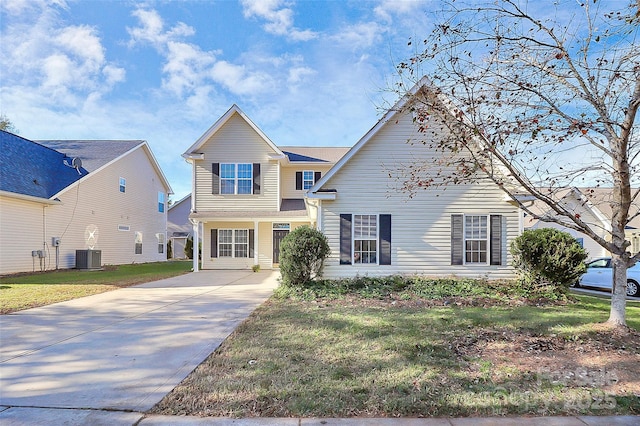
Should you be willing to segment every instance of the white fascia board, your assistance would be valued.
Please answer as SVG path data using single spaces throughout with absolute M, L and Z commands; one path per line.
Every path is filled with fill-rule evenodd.
M 203 160 L 204 158 L 204 153 L 185 153 L 181 155 L 188 162 L 193 162 L 190 160 Z
M 18 199 L 26 201 L 34 202 L 47 205 L 51 205 L 62 204 L 61 200 L 51 199 L 43 198 L 29 195 L 16 193 L 8 191 L 0 190 L 0 195 L 5 197 Z
M 337 192 L 327 192 L 313 193 L 309 191 L 309 192 L 306 193 L 305 198 L 321 200 L 335 200 L 337 197 Z

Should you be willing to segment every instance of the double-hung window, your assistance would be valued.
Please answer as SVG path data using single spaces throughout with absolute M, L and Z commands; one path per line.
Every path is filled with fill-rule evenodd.
M 218 232 L 218 257 L 224 257 L 245 258 L 249 257 L 249 231 L 246 229 L 220 229 Z
M 307 190 L 313 186 L 314 182 L 314 171 L 306 170 L 304 171 L 303 172 L 303 190 Z
M 496 214 L 451 214 L 451 265 L 504 265 L 503 254 L 503 220 L 502 215 Z
M 488 263 L 488 252 L 489 242 L 488 238 L 489 234 L 488 229 L 488 217 L 485 215 L 466 215 L 465 218 L 464 232 L 465 244 L 465 263 L 479 263 L 484 264 Z
M 377 222 L 377 215 L 354 215 L 353 220 L 353 245 L 354 249 L 353 256 L 354 263 L 373 264 L 377 264 L 377 243 L 378 239 Z
M 120 177 L 119 180 L 119 191 L 123 193 L 127 192 L 126 191 L 126 179 L 122 177 Z
M 253 184 L 253 165 L 250 163 L 220 163 L 220 194 L 252 194 Z

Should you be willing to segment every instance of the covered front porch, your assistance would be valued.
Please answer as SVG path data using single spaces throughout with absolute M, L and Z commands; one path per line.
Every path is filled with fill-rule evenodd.
M 257 265 L 263 270 L 277 269 L 279 261 L 280 242 L 291 231 L 300 226 L 312 226 L 305 210 L 267 212 L 263 215 L 257 215 L 253 212 L 200 212 L 191 214 L 190 219 L 194 226 L 194 234 L 199 233 L 203 234 L 194 236 L 194 242 L 199 237 L 202 241 L 201 260 L 198 256 L 198 251 L 194 249 L 194 271 L 197 271 L 201 261 L 202 269 L 250 270 Z

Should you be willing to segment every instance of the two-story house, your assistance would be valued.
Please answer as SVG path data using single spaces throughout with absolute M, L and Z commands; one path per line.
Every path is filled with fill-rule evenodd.
M 279 264 L 279 244 L 288 232 L 302 225 L 313 225 L 316 219 L 309 215 L 303 196 L 349 149 L 339 148 L 278 147 L 255 125 L 237 105 L 233 106 L 205 132 L 182 156 L 193 165 L 191 208 L 190 220 L 193 224 L 194 241 L 202 240 L 202 269 L 248 269 L 258 264 L 262 269 L 271 269 Z M 198 250 L 194 250 L 194 271 L 199 269 Z
M 99 266 L 106 264 L 140 263 L 166 260 L 166 202 L 172 190 L 145 140 L 78 140 L 32 141 L 0 130 L 0 208 L 1 212 L 0 229 L 0 274 L 58 269 L 75 267 L 77 263 L 77 251 L 92 250 L 100 253 Z

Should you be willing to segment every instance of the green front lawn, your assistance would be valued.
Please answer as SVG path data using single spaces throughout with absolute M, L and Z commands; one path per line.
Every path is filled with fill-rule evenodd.
M 172 261 L 166 262 L 106 266 L 104 270 L 94 271 L 66 270 L 50 271 L 42 273 L 24 274 L 0 277 L 0 313 L 4 314 L 30 308 L 73 299 L 116 289 L 184 274 L 191 270 L 192 265 L 191 261 Z
M 612 334 L 597 323 L 608 319 L 609 301 L 587 296 L 577 296 L 577 301 L 558 305 L 536 306 L 515 303 L 473 306 L 455 301 L 438 305 L 400 293 L 392 297 L 296 297 L 280 292 L 260 307 L 204 362 L 153 409 L 154 413 L 206 416 L 335 417 L 396 417 L 603 414 L 640 414 L 640 332 L 640 303 L 628 303 L 627 314 L 629 323 L 636 331 Z

